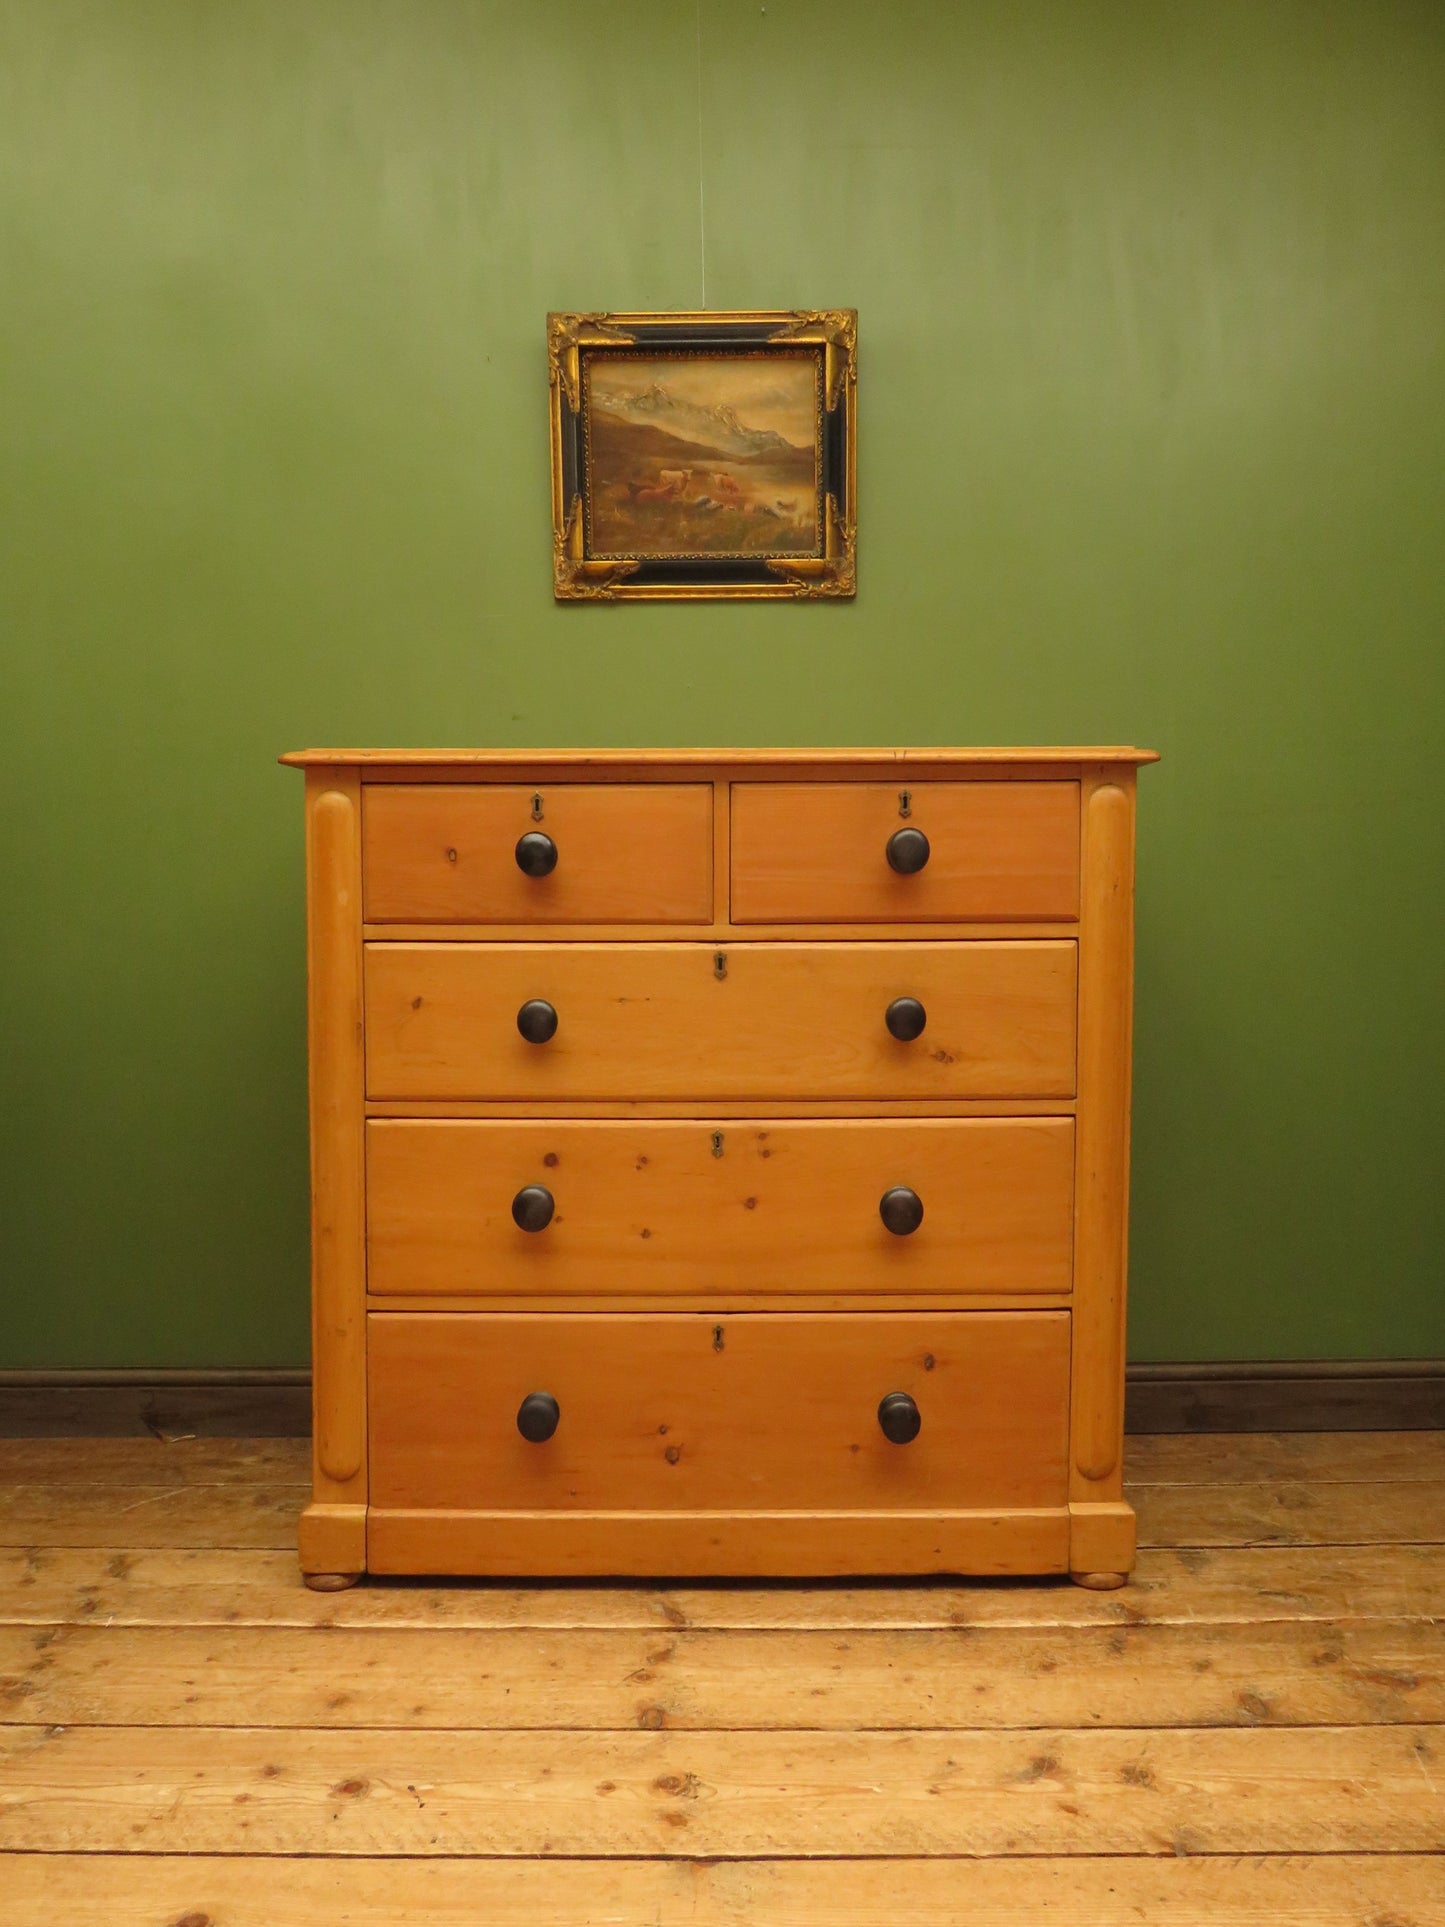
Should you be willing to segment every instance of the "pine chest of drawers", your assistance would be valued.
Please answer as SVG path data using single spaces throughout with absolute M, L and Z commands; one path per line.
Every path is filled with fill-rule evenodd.
M 918 752 L 298 752 L 306 781 L 313 1242 L 314 1490 L 299 1531 L 307 1582 L 341 1586 L 360 1574 L 1071 1574 L 1089 1584 L 1119 1584 L 1133 1563 L 1134 1519 L 1121 1490 L 1135 776 L 1148 751 L 1093 748 Z

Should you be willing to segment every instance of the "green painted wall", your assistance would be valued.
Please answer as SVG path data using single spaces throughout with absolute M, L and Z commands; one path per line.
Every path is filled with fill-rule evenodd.
M 300 783 L 273 756 L 308 741 L 631 744 L 1142 741 L 1167 759 L 1142 778 L 1132 1354 L 1171 1359 L 1445 1354 L 1441 989 L 1445 926 L 1445 571 L 1441 570 L 1445 424 L 1445 14 L 1429 0 L 702 1 L 503 5 L 457 0 L 7 0 L 0 7 L 0 454 L 3 458 L 3 1266 L 0 1365 L 295 1364 L 307 1348 Z M 697 306 L 714 306 L 850 304 L 861 310 L 861 594 L 853 607 L 558 608 L 551 601 L 542 316 L 549 307 Z

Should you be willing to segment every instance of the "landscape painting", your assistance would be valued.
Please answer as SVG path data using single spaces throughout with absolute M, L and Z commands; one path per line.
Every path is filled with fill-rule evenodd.
M 624 354 L 593 350 L 582 357 L 586 554 L 594 558 L 822 556 L 825 540 L 820 469 L 823 415 L 822 356 L 817 350 L 717 350 L 707 352 Z
M 745 599 L 851 599 L 857 594 L 857 311 L 837 309 L 725 311 L 553 311 L 547 315 L 553 586 L 558 601 Z

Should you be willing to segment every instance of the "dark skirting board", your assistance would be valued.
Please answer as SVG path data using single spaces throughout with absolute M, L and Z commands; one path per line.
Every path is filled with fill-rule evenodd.
M 1422 1360 L 1132 1365 L 1127 1374 L 1126 1429 L 1133 1433 L 1445 1430 L 1445 1360 Z M 139 1370 L 0 1371 L 0 1437 L 93 1437 L 158 1436 L 300 1437 L 310 1430 L 310 1377 L 306 1370 Z

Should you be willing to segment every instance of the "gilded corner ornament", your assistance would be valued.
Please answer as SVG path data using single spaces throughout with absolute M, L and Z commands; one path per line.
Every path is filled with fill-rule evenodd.
M 560 380 L 564 388 L 568 404 L 575 414 L 580 408 L 579 379 L 580 350 L 584 346 L 628 343 L 634 338 L 623 330 L 611 325 L 611 317 L 605 313 L 587 314 L 562 312 L 548 314 L 549 383 L 554 389 Z
M 856 383 L 857 316 L 854 310 L 814 311 L 799 312 L 773 339 L 780 340 L 821 340 L 831 351 L 828 368 L 828 408 L 837 408 L 845 384 L 851 386 Z
M 844 521 L 838 511 L 836 500 L 830 493 L 827 498 L 829 534 L 828 552 L 821 563 L 811 562 L 792 563 L 774 558 L 769 560 L 769 567 L 790 585 L 790 594 L 820 597 L 849 598 L 856 594 L 855 532 L 851 521 Z
M 556 596 L 560 599 L 612 599 L 615 594 L 615 584 L 625 579 L 636 565 L 626 562 L 605 564 L 589 563 L 582 554 L 582 506 L 580 497 L 574 497 L 572 508 L 562 529 L 554 534 L 554 580 Z

